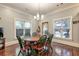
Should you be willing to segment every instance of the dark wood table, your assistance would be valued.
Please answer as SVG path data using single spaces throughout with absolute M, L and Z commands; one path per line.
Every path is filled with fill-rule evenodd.
M 30 37 L 32 38 L 28 38 L 24 39 L 24 44 L 26 50 L 27 48 L 28 52 L 30 48 L 31 49 L 34 43 L 38 42 L 39 38 L 37 37 Z M 30 55 L 29 51 L 28 54 L 29 55 Z
M 32 38 L 28 38 L 24 39 L 24 42 L 37 42 L 39 39 L 39 37 L 30 37 Z
M 32 44 L 36 43 L 39 39 L 39 37 L 30 37 L 32 38 L 28 38 L 24 39 L 24 44 L 26 48 L 29 48 L 31 44 Z

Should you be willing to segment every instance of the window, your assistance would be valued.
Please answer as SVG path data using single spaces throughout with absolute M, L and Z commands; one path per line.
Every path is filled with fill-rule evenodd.
M 30 34 L 31 30 L 31 26 L 30 22 L 20 21 L 16 21 L 16 36 L 31 36 L 31 32 Z
M 25 36 L 30 36 L 31 32 L 30 34 L 31 28 L 31 24 L 28 22 L 26 22 L 24 26 L 25 26 Z
M 60 19 L 54 21 L 54 37 L 59 38 L 70 38 L 71 40 L 72 33 L 71 35 L 72 31 L 71 33 L 72 29 L 72 28 L 71 24 L 72 26 L 71 22 L 72 24 L 71 17 L 69 17 Z
M 43 22 L 42 25 L 42 34 L 44 35 L 48 34 L 48 22 Z

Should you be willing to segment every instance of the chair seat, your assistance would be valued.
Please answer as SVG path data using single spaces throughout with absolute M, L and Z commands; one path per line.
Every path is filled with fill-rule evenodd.
M 32 48 L 38 50 L 42 50 L 42 47 L 36 46 L 32 46 Z

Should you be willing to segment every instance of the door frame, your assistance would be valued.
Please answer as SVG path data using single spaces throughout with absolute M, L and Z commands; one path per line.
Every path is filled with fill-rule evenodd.
M 42 25 L 42 36 L 43 34 L 43 28 L 44 24 L 47 24 L 48 31 L 49 33 L 49 26 L 48 22 L 43 22 Z

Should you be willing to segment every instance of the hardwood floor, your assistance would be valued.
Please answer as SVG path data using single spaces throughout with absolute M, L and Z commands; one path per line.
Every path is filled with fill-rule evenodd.
M 52 43 L 53 52 L 52 56 L 79 56 L 79 48 L 74 47 L 62 44 L 54 42 L 55 43 Z M 2 50 L 0 50 L 0 56 L 16 56 L 16 50 L 18 49 L 16 49 L 18 46 L 18 44 L 13 45 L 9 46 Z
M 52 42 L 53 47 L 52 45 L 53 49 L 53 55 L 56 56 L 79 56 L 79 48 L 70 46 L 67 45 L 54 42 L 53 44 Z
M 16 44 L 6 47 L 4 48 L 6 49 L 0 50 L 0 56 L 15 56 L 16 54 L 16 49 L 18 46 L 18 44 Z

